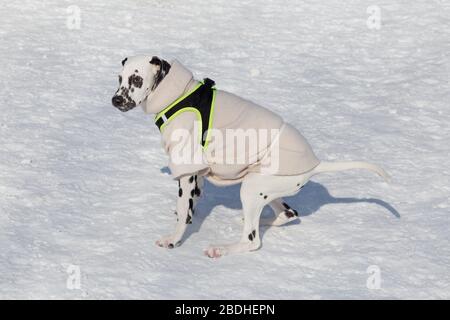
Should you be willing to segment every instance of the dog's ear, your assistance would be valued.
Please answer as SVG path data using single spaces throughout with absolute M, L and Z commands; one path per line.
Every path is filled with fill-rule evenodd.
M 165 60 L 161 60 L 161 70 L 164 74 L 164 75 L 168 73 L 171 67 L 171 65 Z
M 169 71 L 171 66 L 168 62 L 156 56 L 153 56 L 149 63 L 152 65 L 152 70 L 155 75 L 154 79 L 154 83 L 152 87 L 153 91 L 162 80 Z
M 151 68 L 153 73 L 156 75 L 161 71 L 162 62 L 161 59 L 156 56 L 153 56 L 151 60 L 149 62 L 152 68 Z
M 161 65 L 161 59 L 156 56 L 153 56 L 151 60 L 150 59 L 150 64 L 159 65 Z
M 123 67 L 126 62 L 128 58 L 126 56 L 126 58 L 122 60 L 122 65 Z
M 155 56 L 154 55 L 150 61 L 150 65 L 151 63 L 154 67 L 155 74 L 159 72 L 164 72 L 162 73 L 167 74 L 170 69 L 171 66 L 170 65 L 167 61 L 159 58 L 160 57 Z

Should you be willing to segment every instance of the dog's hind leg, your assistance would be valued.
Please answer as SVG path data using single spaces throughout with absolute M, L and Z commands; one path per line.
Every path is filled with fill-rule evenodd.
M 248 183 L 244 180 L 241 187 L 241 197 L 244 219 L 244 227 L 242 236 L 239 242 L 228 245 L 214 245 L 207 248 L 204 252 L 209 258 L 217 258 L 228 254 L 251 251 L 259 248 L 261 244 L 259 233 L 259 220 L 263 207 L 271 200 L 265 199 L 263 194 L 259 195 L 254 188 L 252 193 Z
M 245 178 L 242 183 L 240 195 L 242 203 L 244 219 L 244 226 L 242 235 L 240 241 L 234 244 L 229 245 L 211 246 L 205 250 L 205 254 L 212 258 L 216 258 L 228 254 L 244 252 L 256 250 L 260 247 L 261 243 L 259 232 L 260 217 L 263 207 L 274 200 L 285 196 L 289 196 L 298 192 L 301 187 L 308 180 L 303 176 L 274 176 L 264 175 L 257 173 L 250 173 Z
M 282 198 L 272 200 L 269 205 L 275 214 L 275 218 L 261 218 L 260 225 L 265 226 L 281 226 L 293 221 L 298 220 L 298 212 L 290 207 Z

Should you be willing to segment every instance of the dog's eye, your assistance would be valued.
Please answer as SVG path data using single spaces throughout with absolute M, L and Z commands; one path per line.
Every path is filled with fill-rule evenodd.
M 143 79 L 139 76 L 134 76 L 132 80 L 133 85 L 139 88 L 142 86 Z

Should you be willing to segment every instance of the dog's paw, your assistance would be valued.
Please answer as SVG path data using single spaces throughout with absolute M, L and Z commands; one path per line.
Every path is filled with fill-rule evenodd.
M 165 236 L 155 242 L 155 243 L 157 246 L 171 249 L 177 247 L 181 245 L 181 241 L 175 241 L 174 237 L 172 236 Z
M 227 251 L 225 247 L 215 246 L 211 246 L 204 250 L 204 254 L 210 258 L 219 258 L 227 254 Z

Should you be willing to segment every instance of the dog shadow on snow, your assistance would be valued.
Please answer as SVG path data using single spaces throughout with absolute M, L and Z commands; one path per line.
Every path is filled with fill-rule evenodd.
M 388 203 L 382 200 L 374 198 L 334 197 L 329 193 L 326 187 L 319 183 L 310 180 L 301 190 L 300 192 L 293 196 L 284 198 L 290 206 L 298 211 L 300 217 L 305 217 L 316 213 L 323 205 L 362 203 L 367 203 L 377 205 L 386 209 L 386 211 L 400 219 L 400 213 L 392 206 Z M 240 198 L 240 184 L 223 187 L 218 187 L 210 183 L 205 179 L 203 190 L 203 194 L 197 205 L 194 218 L 191 227 L 187 229 L 184 239 L 184 242 L 192 234 L 198 232 L 206 217 L 213 212 L 215 207 L 221 205 L 229 209 L 242 210 Z M 271 209 L 267 205 L 262 214 L 263 218 L 273 216 Z M 285 225 L 288 226 L 295 224 L 300 224 L 299 219 Z M 260 232 L 262 238 L 268 227 L 263 227 Z M 242 217 L 242 213 L 238 212 L 239 217 Z
M 291 197 L 287 197 L 286 201 L 290 206 L 298 211 L 300 217 L 305 217 L 316 213 L 323 205 L 362 203 L 367 203 L 381 206 L 397 218 L 400 218 L 400 213 L 392 206 L 388 203 L 382 200 L 374 198 L 364 198 L 344 197 L 340 198 L 334 197 L 329 193 L 326 187 L 319 183 L 310 180 L 299 193 Z M 205 184 L 203 190 L 203 195 L 198 203 L 193 224 L 186 232 L 185 240 L 192 234 L 199 231 L 206 217 L 213 212 L 215 207 L 219 205 L 225 206 L 226 208 L 240 210 L 242 209 L 240 198 L 240 184 L 226 187 L 217 187 L 205 180 Z M 264 217 L 272 215 L 271 210 L 267 205 L 262 213 Z M 300 220 L 296 220 L 284 226 L 289 226 L 295 224 L 300 224 Z M 263 227 L 260 231 L 262 238 L 268 227 Z M 239 218 L 243 214 L 239 212 Z

